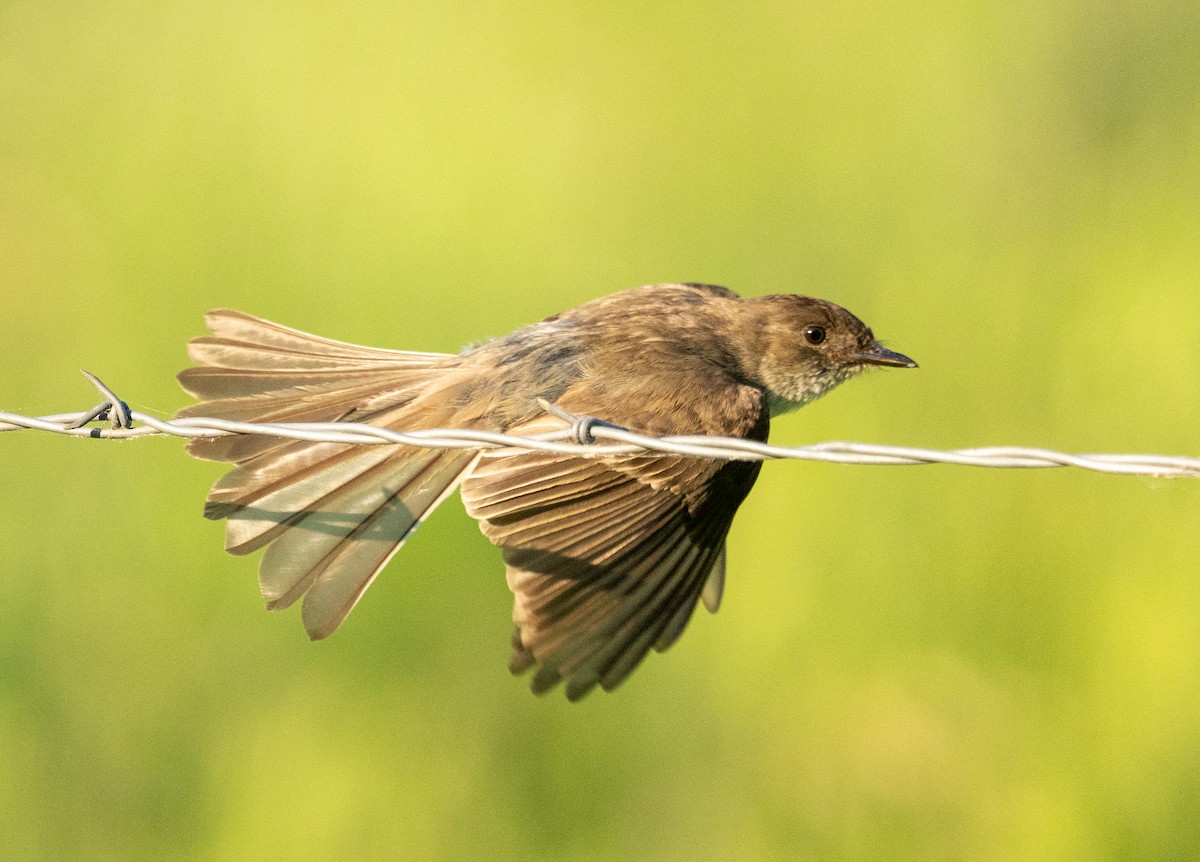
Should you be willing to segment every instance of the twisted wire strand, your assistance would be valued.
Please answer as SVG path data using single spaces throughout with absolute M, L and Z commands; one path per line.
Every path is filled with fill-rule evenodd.
M 91 410 L 31 417 L 0 410 L 0 431 L 33 430 L 98 439 L 129 439 L 167 435 L 189 438 L 252 434 L 311 441 L 365 445 L 398 444 L 436 448 L 484 449 L 510 447 L 588 457 L 635 454 L 648 451 L 725 460 L 798 460 L 861 465 L 913 465 L 938 463 L 991 468 L 1037 468 L 1070 467 L 1105 473 L 1171 478 L 1200 476 L 1200 459 L 1147 454 L 1072 454 L 1037 448 L 1003 446 L 950 450 L 939 450 L 846 442 L 826 442 L 797 447 L 782 447 L 750 440 L 696 435 L 654 437 L 638 434 L 592 417 L 577 417 L 544 402 L 546 409 L 572 424 L 566 429 L 529 435 L 518 435 L 463 428 L 444 428 L 400 432 L 364 423 L 248 423 L 201 416 L 166 420 L 131 409 L 94 375 L 84 373 L 106 400 Z M 109 421 L 107 429 L 91 423 Z

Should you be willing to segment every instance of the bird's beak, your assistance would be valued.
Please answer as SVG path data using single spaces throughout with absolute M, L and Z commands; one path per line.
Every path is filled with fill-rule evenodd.
M 855 357 L 860 363 L 867 364 L 907 368 L 914 368 L 918 367 L 917 363 L 908 357 L 885 348 L 876 341 L 871 348 Z

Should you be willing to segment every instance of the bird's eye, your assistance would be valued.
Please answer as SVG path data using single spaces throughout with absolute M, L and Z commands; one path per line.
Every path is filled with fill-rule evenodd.
M 811 325 L 806 327 L 803 333 L 806 340 L 813 345 L 818 345 L 824 342 L 826 338 L 826 331 L 824 327 L 816 325 Z

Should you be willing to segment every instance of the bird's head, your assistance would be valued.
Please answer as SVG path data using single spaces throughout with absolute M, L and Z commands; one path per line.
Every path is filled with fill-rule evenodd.
M 748 369 L 754 381 L 766 389 L 770 397 L 772 414 L 784 413 L 798 408 L 831 390 L 839 384 L 870 366 L 915 368 L 918 364 L 906 356 L 888 349 L 876 340 L 870 328 L 844 308 L 826 301 L 798 295 L 773 295 L 742 300 L 748 307 L 747 325 L 757 328 L 752 338 L 756 346 L 755 357 L 743 357 L 743 366 Z

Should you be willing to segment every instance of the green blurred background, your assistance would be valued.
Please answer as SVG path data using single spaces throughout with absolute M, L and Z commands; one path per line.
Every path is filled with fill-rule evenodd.
M 97 400 L 77 369 L 94 370 L 138 408 L 167 415 L 187 401 L 172 379 L 207 307 L 234 306 L 339 340 L 447 352 L 608 292 L 656 280 L 713 280 L 748 294 L 803 291 L 844 303 L 923 368 L 870 375 L 775 426 L 778 443 L 844 439 L 938 447 L 1017 444 L 1076 450 L 1200 454 L 1200 9 L 1194 1 L 958 3 L 46 3 L 0 3 L 0 408 L 35 414 L 80 409 Z M 423 529 L 330 642 L 309 644 L 296 613 L 263 613 L 252 559 L 224 555 L 221 526 L 200 519 L 201 499 L 221 468 L 189 459 L 177 439 L 108 444 L 17 432 L 0 436 L 0 845 L 9 859 L 1185 859 L 1200 853 L 1200 483 L 1060 472 L 769 464 L 732 530 L 727 601 L 717 618 L 700 613 L 675 649 L 649 659 L 621 690 L 569 706 L 559 694 L 538 700 L 506 672 L 511 609 L 499 558 L 454 501 Z

